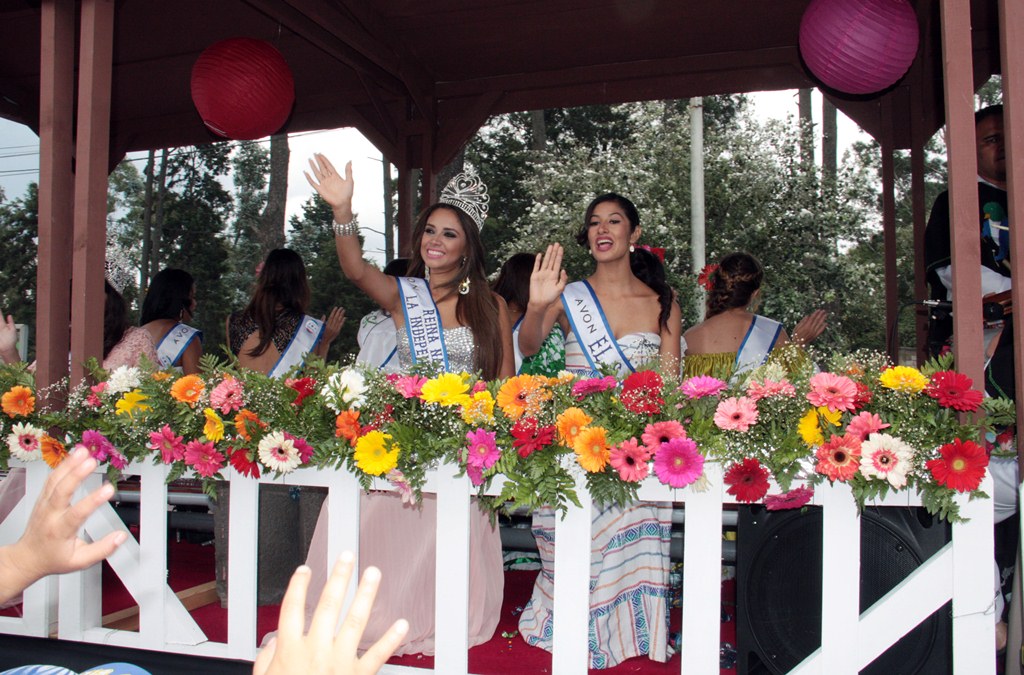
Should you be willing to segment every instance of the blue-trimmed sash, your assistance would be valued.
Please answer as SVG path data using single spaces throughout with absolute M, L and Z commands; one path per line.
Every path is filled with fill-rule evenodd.
M 758 367 L 765 363 L 769 354 L 774 347 L 782 330 L 782 324 L 778 322 L 760 315 L 754 315 L 751 324 L 737 353 L 734 366 L 733 378 L 744 372 Z
M 177 323 L 163 338 L 156 349 L 160 368 L 165 369 L 177 364 L 192 340 L 197 338 L 202 340 L 202 332 L 197 329 L 182 323 Z
M 387 369 L 397 354 L 395 326 L 391 314 L 381 309 L 366 314 L 361 321 L 357 336 L 357 341 L 360 348 L 356 358 L 356 362 L 366 364 L 376 369 Z
M 324 322 L 304 314 L 287 347 L 282 353 L 278 361 L 269 373 L 269 377 L 274 378 L 280 377 L 294 366 L 302 363 L 308 353 L 312 351 L 319 342 L 324 331 Z
M 424 279 L 416 277 L 397 277 L 398 286 L 404 311 L 405 325 L 409 341 L 412 360 L 414 364 L 421 361 L 429 363 L 440 363 L 446 373 L 449 367 L 440 315 L 432 296 L 428 282 Z
M 636 369 L 621 350 L 611 330 L 599 301 L 591 286 L 585 280 L 568 284 L 563 291 L 561 298 L 571 328 L 583 353 L 593 372 L 601 372 L 600 366 L 614 366 L 616 375 L 621 378 Z

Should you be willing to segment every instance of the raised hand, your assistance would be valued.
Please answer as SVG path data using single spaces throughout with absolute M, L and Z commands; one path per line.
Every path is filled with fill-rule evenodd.
M 113 486 L 107 483 L 75 503 L 70 503 L 73 493 L 96 466 L 96 462 L 85 448 L 79 447 L 72 452 L 49 476 L 32 512 L 24 534 L 15 544 L 0 549 L 0 600 L 6 600 L 44 576 L 84 569 L 109 556 L 128 536 L 127 530 L 118 530 L 93 543 L 88 543 L 78 536 L 79 530 L 91 514 L 102 504 L 110 499 L 114 492 Z
M 530 291 L 529 304 L 532 306 L 545 308 L 556 301 L 564 290 L 567 283 L 567 273 L 562 269 L 563 249 L 559 243 L 549 244 L 544 254 L 537 254 L 530 280 Z
M 0 357 L 6 363 L 11 363 L 19 361 L 20 357 L 16 349 L 17 341 L 17 329 L 12 315 L 7 315 L 5 320 L 3 313 L 0 314 L 0 333 Z
M 344 208 L 351 209 L 351 204 L 354 186 L 351 161 L 346 162 L 344 176 L 339 173 L 324 154 L 316 153 L 309 161 L 310 171 L 303 171 L 309 183 L 318 193 L 333 209 Z
M 807 345 L 813 341 L 823 333 L 826 327 L 826 323 L 827 313 L 823 310 L 819 309 L 804 317 L 796 326 L 791 337 L 791 341 L 800 345 Z
M 339 629 L 337 629 L 345 594 L 354 569 L 354 556 L 346 551 L 338 559 L 318 603 L 308 633 L 304 634 L 304 613 L 305 599 L 310 579 L 310 569 L 304 566 L 299 567 L 293 575 L 281 605 L 278 634 L 257 656 L 253 669 L 254 675 L 282 675 L 296 673 L 311 675 L 370 675 L 377 672 L 401 642 L 408 630 L 408 623 L 403 620 L 396 621 L 383 636 L 361 656 L 357 657 L 357 648 L 368 620 L 381 577 L 380 571 L 372 567 L 366 569 L 360 582 L 353 601 Z
M 329 315 L 326 319 L 322 318 L 325 322 L 324 334 L 322 339 L 326 342 L 330 343 L 337 337 L 345 321 L 346 317 L 344 308 L 338 307 L 333 307 Z

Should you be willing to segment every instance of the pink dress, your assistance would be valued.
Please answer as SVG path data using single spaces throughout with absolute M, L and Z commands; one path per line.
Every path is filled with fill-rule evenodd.
M 147 330 L 140 327 L 132 326 L 127 329 L 123 337 L 111 350 L 103 361 L 103 369 L 111 371 L 121 366 L 137 367 L 140 363 L 140 356 L 145 355 L 152 363 L 156 364 L 158 358 L 152 338 Z

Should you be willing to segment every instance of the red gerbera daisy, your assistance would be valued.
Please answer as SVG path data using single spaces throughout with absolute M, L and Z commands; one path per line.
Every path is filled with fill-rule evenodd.
M 763 498 L 769 487 L 769 473 L 755 458 L 746 458 L 740 463 L 736 463 L 727 471 L 724 477 L 725 484 L 729 486 L 727 492 L 735 497 L 740 502 L 752 503 Z
M 928 396 L 937 399 L 941 406 L 967 412 L 974 412 L 981 404 L 983 397 L 982 392 L 972 389 L 973 382 L 970 377 L 961 373 L 950 371 L 942 371 L 933 375 L 925 392 Z
M 930 460 L 925 464 L 939 484 L 960 492 L 969 492 L 977 489 L 983 477 L 989 461 L 988 455 L 980 445 L 971 441 L 956 440 L 939 448 L 940 458 Z
M 250 451 L 244 447 L 231 451 L 229 459 L 231 465 L 239 474 L 253 478 L 259 478 L 260 474 L 259 464 L 250 456 Z
M 663 385 L 663 381 L 660 375 L 654 371 L 647 370 L 633 373 L 624 380 L 620 401 L 626 409 L 637 414 L 652 415 L 660 413 L 664 402 L 660 395 Z
M 525 458 L 534 452 L 552 443 L 554 439 L 555 428 L 553 425 L 544 427 L 539 426 L 537 419 L 533 417 L 521 417 L 513 426 L 510 431 L 514 439 L 513 444 L 521 457 Z

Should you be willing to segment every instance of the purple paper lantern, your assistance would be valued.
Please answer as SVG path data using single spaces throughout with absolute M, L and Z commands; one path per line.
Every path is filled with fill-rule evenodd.
M 887 88 L 899 80 L 906 72 L 915 58 L 919 42 L 919 30 L 914 8 L 905 0 L 812 0 L 803 14 L 799 34 L 799 46 L 801 54 L 810 71 L 825 85 L 839 91 L 851 94 L 870 94 Z
M 284 58 L 275 47 L 266 41 L 248 38 L 233 38 L 216 43 L 204 50 L 195 63 L 191 75 L 191 94 L 195 105 L 206 126 L 216 134 L 233 140 L 249 140 L 261 138 L 275 133 L 283 126 L 291 112 L 294 101 L 294 82 L 292 73 Z

